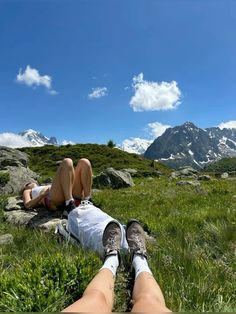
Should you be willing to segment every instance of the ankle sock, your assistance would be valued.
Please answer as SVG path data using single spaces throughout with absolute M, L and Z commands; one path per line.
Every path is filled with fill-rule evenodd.
M 151 275 L 152 273 L 148 265 L 147 260 L 144 256 L 136 254 L 135 253 L 133 259 L 132 264 L 135 270 L 135 279 L 136 279 L 138 275 L 142 272 L 149 272 Z
M 118 254 L 117 255 L 113 255 L 107 256 L 103 265 L 101 269 L 105 269 L 105 268 L 110 270 L 112 273 L 114 277 L 116 274 L 117 269 L 119 265 Z
M 89 196 L 84 197 L 84 200 L 90 200 L 91 198 L 90 194 Z
M 69 201 L 74 201 L 74 199 L 72 198 L 65 201 L 66 206 L 71 202 Z

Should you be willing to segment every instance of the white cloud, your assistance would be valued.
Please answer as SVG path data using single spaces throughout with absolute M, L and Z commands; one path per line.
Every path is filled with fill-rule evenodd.
M 177 108 L 180 103 L 181 92 L 177 85 L 177 81 L 165 82 L 159 82 L 161 83 L 156 82 L 146 81 L 143 78 L 143 72 L 138 75 L 133 77 L 133 87 L 135 92 L 134 96 L 130 99 L 130 104 L 134 111 L 140 112 L 143 111 L 150 111 L 169 110 Z
M 227 128 L 231 128 L 229 129 L 236 128 L 236 122 L 235 120 L 233 121 L 223 122 L 218 125 L 218 126 L 220 129 Z
M 61 145 L 66 145 L 71 144 L 69 145 L 74 145 L 76 144 L 72 141 L 68 140 L 63 140 L 61 143 Z
M 52 78 L 48 75 L 41 76 L 38 70 L 30 67 L 28 64 L 24 72 L 23 73 L 21 68 L 16 78 L 16 82 L 24 84 L 30 87 L 44 86 L 51 95 L 54 95 L 58 93 L 56 91 L 52 89 Z
M 0 136 L 0 146 L 5 146 L 13 148 L 28 147 L 32 146 L 32 144 L 26 139 L 22 136 L 13 133 L 9 133 L 5 132 L 7 133 L 1 133 Z
M 105 87 L 99 87 L 95 88 L 92 88 L 92 92 L 88 95 L 88 98 L 92 99 L 95 98 L 100 98 L 107 95 L 108 93 L 108 89 Z
M 165 125 L 158 122 L 154 122 L 152 123 L 148 123 L 147 127 L 144 129 L 154 138 L 156 138 L 160 136 L 164 133 L 167 128 L 172 127 L 169 125 Z

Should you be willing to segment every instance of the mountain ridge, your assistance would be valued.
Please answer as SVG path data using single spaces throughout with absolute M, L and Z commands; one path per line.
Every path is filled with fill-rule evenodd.
M 195 168 L 200 169 L 209 164 L 224 157 L 232 157 L 236 156 L 236 129 L 221 129 L 218 127 L 207 128 L 203 129 L 199 128 L 191 122 L 185 122 L 184 124 L 167 129 L 160 137 L 156 138 L 152 144 L 148 147 L 143 156 L 148 159 L 158 160 L 173 168 L 178 168 L 182 166 L 190 165 Z

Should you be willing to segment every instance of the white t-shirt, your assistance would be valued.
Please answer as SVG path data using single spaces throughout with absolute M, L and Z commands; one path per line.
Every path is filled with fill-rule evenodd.
M 119 223 L 121 228 L 122 233 L 121 242 L 121 247 L 123 251 L 128 251 L 128 244 L 125 237 L 125 230 L 123 226 L 117 221 L 97 207 L 89 203 L 85 205 L 82 204 L 70 212 L 68 218 L 68 231 L 80 241 L 81 245 L 85 248 L 91 249 L 99 253 L 100 256 L 103 256 L 104 252 L 102 241 L 103 233 L 107 224 L 111 221 L 115 221 Z
M 31 191 L 32 199 L 34 199 L 40 195 L 41 191 L 46 189 L 48 186 L 37 186 L 33 188 L 32 189 Z

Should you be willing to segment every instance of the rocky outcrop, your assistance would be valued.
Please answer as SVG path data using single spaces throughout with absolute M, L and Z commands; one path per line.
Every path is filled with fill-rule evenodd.
M 7 222 L 14 225 L 23 225 L 32 228 L 38 228 L 42 229 L 46 231 L 54 230 L 58 223 L 66 221 L 62 217 L 62 211 L 51 211 L 51 212 L 44 208 L 39 208 L 31 210 L 25 210 L 23 202 L 19 197 L 10 197 L 6 206 L 5 205 L 4 217 Z
M 170 178 L 171 176 L 171 179 L 183 178 L 187 178 L 185 177 L 196 179 L 197 177 L 197 170 L 196 170 L 191 167 L 185 167 L 183 168 L 182 168 L 177 171 L 172 172 Z
M 16 149 L 13 149 L 0 146 L 0 177 L 5 176 L 9 177 L 7 181 L 0 181 L 0 193 L 19 193 L 21 190 L 24 184 L 31 181 L 39 178 L 39 176 L 28 168 L 28 155 Z
M 115 189 L 129 187 L 135 186 L 131 176 L 129 172 L 126 171 L 116 170 L 112 168 L 107 168 L 107 169 L 93 179 L 93 186 L 96 188 L 111 188 Z

